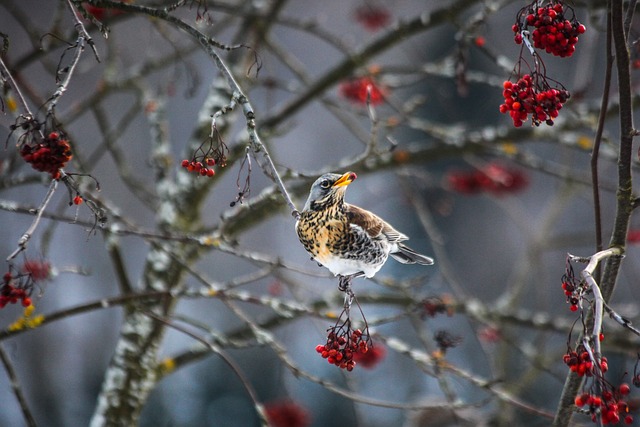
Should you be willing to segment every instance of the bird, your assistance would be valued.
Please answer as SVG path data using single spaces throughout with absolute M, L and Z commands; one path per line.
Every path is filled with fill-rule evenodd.
M 430 265 L 435 262 L 432 258 L 417 252 L 404 244 L 409 238 L 377 215 L 365 209 L 345 202 L 346 188 L 358 177 L 353 171 L 342 174 L 330 173 L 323 174 L 312 184 L 308 198 L 297 219 L 295 227 L 298 238 L 312 259 L 340 278 L 339 289 L 344 291 L 349 287 L 352 279 L 358 277 L 371 278 L 380 270 L 390 256 L 401 263 L 410 264 Z

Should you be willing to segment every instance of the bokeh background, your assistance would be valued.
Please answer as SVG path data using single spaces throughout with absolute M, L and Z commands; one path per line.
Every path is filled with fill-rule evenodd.
M 251 47 L 219 52 L 254 105 L 258 127 L 278 116 L 279 124 L 263 130 L 262 137 L 297 206 L 302 208 L 310 182 L 322 172 L 353 170 L 359 176 L 346 195 L 348 201 L 376 212 L 411 237 L 411 247 L 436 259 L 435 267 L 405 266 L 390 261 L 373 280 L 357 280 L 354 287 L 385 355 L 375 366 L 346 373 L 320 359 L 314 347 L 326 339 L 327 312 L 339 313 L 342 303 L 336 280 L 310 260 L 295 236 L 294 221 L 282 202 L 256 214 L 255 223 L 232 237 L 241 250 L 272 257 L 295 269 L 281 267 L 233 290 L 319 307 L 315 316 L 297 315 L 270 329 L 299 368 L 344 389 L 351 398 L 294 375 L 270 347 L 248 339 L 225 350 L 244 373 L 264 403 L 294 400 L 311 426 L 426 426 L 467 425 L 550 425 L 568 371 L 562 360 L 576 314 L 570 311 L 560 286 L 568 252 L 587 256 L 594 252 L 594 216 L 589 161 L 604 72 L 603 10 L 576 7 L 576 16 L 589 27 L 572 58 L 544 57 L 547 73 L 573 93 L 554 126 L 513 128 L 509 117 L 499 113 L 503 87 L 520 55 L 532 61 L 513 41 L 511 26 L 524 1 L 453 2 L 396 0 L 391 2 L 298 0 L 275 2 L 205 2 L 188 2 L 173 13 L 222 43 Z M 181 179 L 206 179 L 182 172 L 179 161 L 190 156 L 195 131 L 212 84 L 222 77 L 210 58 L 184 33 L 159 20 L 130 12 L 118 13 L 93 7 L 87 10 L 110 27 L 108 39 L 101 36 L 95 24 L 83 18 L 102 60 L 99 64 L 87 47 L 56 111 L 72 141 L 75 159 L 66 168 L 72 172 L 78 164 L 100 182 L 99 195 L 90 180 L 82 180 L 82 189 L 108 203 L 108 207 L 139 229 L 155 230 L 158 213 L 141 201 L 132 181 L 157 197 L 150 156 L 152 119 L 144 112 L 151 104 L 160 106 L 171 151 L 166 168 Z M 121 306 L 72 315 L 1 341 L 39 426 L 88 425 L 124 320 Z M 100 230 L 91 230 L 92 214 L 84 205 L 70 207 L 67 192 L 61 184 L 47 209 L 60 219 L 44 219 L 16 264 L 28 259 L 46 260 L 52 267 L 51 278 L 34 289 L 36 311 L 45 315 L 121 293 L 107 249 L 110 242 Z M 242 381 L 219 356 L 209 353 L 163 377 L 150 395 L 138 423 L 144 426 L 252 426 L 260 422 Z M 3 57 L 34 112 L 39 111 L 56 87 L 55 74 L 59 59 L 67 64 L 76 50 L 65 48 L 77 38 L 66 2 L 5 0 L 0 6 L 0 30 L 11 42 Z M 50 180 L 21 162 L 10 128 L 19 112 L 6 103 L 16 93 L 5 84 L 0 139 L 9 141 L 1 153 L 0 254 L 10 255 L 34 216 L 13 212 L 11 206 L 38 207 Z M 223 117 L 230 124 L 223 137 L 230 148 L 229 165 L 217 174 L 201 209 L 202 231 L 218 226 L 222 216 L 232 215 L 242 157 L 247 135 L 240 110 Z M 246 328 L 246 323 L 215 297 L 179 299 L 171 318 L 188 323 L 200 336 L 224 336 Z M 334 77 L 335 81 L 317 95 L 306 91 L 348 57 L 364 51 L 404 23 L 451 6 L 451 15 L 429 29 L 404 37 Z M 600 165 L 604 240 L 608 240 L 615 207 L 617 125 L 613 111 L 605 129 Z M 210 250 L 192 267 L 213 282 L 225 283 L 266 266 L 223 251 Z M 630 382 L 638 342 L 613 324 L 605 323 L 611 383 Z M 612 305 L 631 320 L 638 316 L 637 249 L 631 240 Z M 138 291 L 150 241 L 134 234 L 118 237 L 127 274 Z M 0 372 L 0 426 L 18 426 L 25 422 L 5 371 Z M 374 107 L 375 123 L 362 99 L 349 99 L 345 82 L 367 76 L 385 95 Z M 190 336 L 168 328 L 159 351 L 159 360 L 204 348 Z M 448 350 L 443 361 L 466 373 L 436 369 L 434 334 L 442 329 L 458 339 L 457 346 Z M 432 317 L 425 314 L 421 300 L 449 295 L 459 308 Z M 499 171 L 493 189 L 455 185 L 463 178 L 485 170 Z M 249 202 L 273 185 L 253 159 Z M 258 322 L 275 316 L 268 304 L 240 304 Z M 0 328 L 5 329 L 22 314 L 22 307 L 10 305 L 0 310 Z M 310 99 L 300 108 L 281 118 L 282 106 L 308 92 Z M 198 290 L 203 284 L 187 274 L 184 286 Z M 358 160 L 373 139 L 376 147 L 366 160 Z M 441 409 L 407 410 L 404 406 L 439 405 Z M 419 352 L 410 354 L 399 351 L 400 342 Z M 574 421 L 591 424 L 586 415 Z M 421 365 L 420 353 L 431 362 Z

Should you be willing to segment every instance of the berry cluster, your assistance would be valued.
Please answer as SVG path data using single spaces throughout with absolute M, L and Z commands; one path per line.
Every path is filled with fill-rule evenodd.
M 565 273 L 562 277 L 562 284 L 561 286 L 566 297 L 566 301 L 570 306 L 570 310 L 574 312 L 578 311 L 580 302 L 586 293 L 590 291 L 583 281 L 581 281 L 576 278 L 571 264 L 568 261 Z
M 536 6 L 540 2 L 536 1 L 521 10 L 517 17 L 517 22 L 511 27 L 515 33 L 515 42 L 520 45 L 523 41 L 522 31 L 526 28 L 533 27 L 531 34 L 534 46 L 556 56 L 563 57 L 569 57 L 574 53 L 576 44 L 578 40 L 578 36 L 586 31 L 586 27 L 577 21 L 570 6 L 565 6 L 560 2 L 552 2 L 540 7 Z M 566 18 L 566 11 L 570 11 L 572 15 L 571 19 Z
M 640 243 L 640 229 L 632 229 L 627 232 L 627 243 L 630 244 L 635 244 Z
M 114 17 L 120 15 L 124 13 L 124 11 L 117 9 L 112 9 L 94 6 L 89 4 L 83 3 L 83 7 L 87 13 L 91 15 L 96 19 L 100 21 Z M 122 3 L 132 3 L 134 0 L 121 0 Z
M 597 422 L 597 416 L 599 413 L 604 425 L 611 424 L 617 424 L 621 421 L 628 425 L 633 423 L 633 416 L 629 414 L 629 404 L 625 399 L 630 392 L 630 388 L 628 384 L 624 383 L 617 388 L 607 387 L 598 394 L 592 393 L 584 393 L 577 396 L 574 402 L 578 408 L 582 408 L 586 407 L 591 414 L 592 421 Z
M 485 326 L 478 330 L 477 335 L 481 342 L 488 343 L 496 343 L 500 341 L 502 337 L 500 329 L 497 326 L 489 325 Z
M 485 192 L 499 195 L 517 192 L 525 188 L 528 184 L 527 176 L 521 171 L 517 169 L 507 167 L 503 165 L 495 163 L 491 163 L 482 168 L 471 171 L 455 171 L 448 173 L 446 177 L 449 187 L 455 191 L 464 194 L 475 194 Z
M 290 400 L 281 400 L 265 404 L 265 410 L 266 416 L 269 422 L 269 426 L 278 427 L 305 427 L 310 425 L 310 417 L 308 411 L 298 403 Z
M 600 376 L 608 370 L 608 362 L 605 356 L 601 356 L 599 363 L 599 369 L 595 368 L 594 362 L 591 358 L 589 353 L 586 349 L 583 344 L 579 344 L 575 350 L 569 349 L 563 357 L 563 362 L 569 367 L 571 371 L 576 373 L 579 376 L 585 376 L 590 377 L 596 374 Z
M 356 9 L 354 14 L 355 20 L 368 30 L 374 32 L 388 25 L 391 20 L 391 14 L 388 9 L 377 5 L 366 3 Z
M 451 333 L 445 330 L 438 330 L 434 335 L 434 340 L 440 351 L 442 355 L 449 349 L 458 346 L 462 342 L 462 338 Z
M 211 177 L 215 176 L 214 166 L 222 167 L 226 166 L 228 148 L 222 138 L 217 128 L 214 123 L 213 130 L 213 134 L 204 141 L 195 151 L 191 159 L 183 159 L 180 165 L 189 172 L 202 176 Z
M 372 369 L 382 361 L 386 355 L 386 349 L 380 342 L 370 346 L 367 352 L 356 352 L 354 355 L 354 359 L 356 363 L 367 369 Z
M 579 294 L 580 296 L 582 287 L 578 286 L 571 282 L 567 281 L 562 281 L 562 288 L 567 298 L 567 303 L 570 304 L 570 310 L 575 313 L 579 307 L 578 305 L 580 300 Z
M 371 340 L 368 335 L 364 335 L 360 329 L 352 330 L 348 327 L 335 327 L 329 328 L 328 338 L 326 344 L 320 344 L 316 346 L 316 351 L 330 363 L 348 371 L 352 371 L 356 364 L 356 360 L 354 360 L 354 356 L 359 353 L 363 354 L 369 352 L 369 344 Z
M 21 280 L 22 276 L 15 276 L 10 272 L 6 272 L 3 277 L 3 282 L 0 288 L 0 308 L 4 308 L 8 304 L 16 304 L 19 300 L 23 306 L 26 307 L 30 306 L 32 302 L 30 295 L 32 287 L 28 284 L 33 283 L 29 280 L 25 281 Z
M 454 302 L 453 298 L 449 295 L 446 294 L 441 297 L 435 296 L 428 297 L 421 302 L 422 306 L 422 317 L 428 316 L 429 317 L 434 317 L 439 314 L 444 314 L 445 312 L 448 316 L 452 316 L 454 313 Z
M 24 141 L 20 148 L 20 153 L 23 159 L 28 163 L 36 170 L 50 173 L 52 178 L 57 180 L 61 177 L 60 170 L 72 157 L 71 148 L 68 141 L 61 132 L 54 131 L 49 133 L 47 137 L 38 142 L 36 137 L 31 141 Z
M 341 95 L 349 101 L 360 104 L 366 104 L 367 100 L 373 105 L 381 104 L 384 100 L 385 90 L 375 83 L 371 77 L 361 77 L 341 83 L 339 90 Z
M 193 159 L 189 160 L 186 159 L 182 160 L 181 165 L 184 168 L 189 172 L 193 172 L 202 176 L 212 177 L 215 175 L 215 171 L 213 168 L 216 164 L 215 159 L 211 158 L 204 158 L 204 162 Z
M 51 266 L 49 262 L 44 260 L 26 260 L 25 261 L 21 268 L 22 272 L 30 276 L 33 281 L 44 281 L 50 278 L 52 273 Z
M 522 75 L 515 84 L 509 80 L 503 83 L 503 94 L 505 101 L 500 106 L 499 111 L 504 114 L 509 113 L 513 121 L 514 127 L 520 127 L 530 114 L 532 123 L 538 127 L 543 121 L 548 125 L 553 125 L 553 121 L 558 115 L 559 111 L 570 96 L 570 94 L 565 88 L 551 88 L 548 83 L 546 77 L 536 73 Z

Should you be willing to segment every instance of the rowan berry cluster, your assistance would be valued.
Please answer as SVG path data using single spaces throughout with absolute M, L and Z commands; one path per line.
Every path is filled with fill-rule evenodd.
M 4 308 L 8 304 L 16 304 L 19 300 L 23 306 L 26 307 L 30 306 L 32 303 L 30 296 L 33 286 L 33 282 L 28 275 L 15 275 L 10 272 L 6 272 L 3 277 L 3 281 L 0 287 L 0 308 Z
M 181 166 L 189 172 L 202 176 L 209 177 L 215 177 L 215 172 L 214 167 L 225 167 L 227 159 L 226 154 L 228 148 L 218 133 L 214 125 L 214 136 L 207 138 L 195 151 L 191 159 L 182 159 Z
M 561 286 L 566 297 L 566 301 L 570 306 L 570 310 L 574 312 L 578 311 L 580 302 L 585 295 L 590 291 L 583 281 L 577 280 L 572 267 L 569 261 L 567 261 L 567 265 L 565 273 L 562 277 L 562 284 Z
M 316 351 L 331 364 L 348 371 L 352 371 L 356 364 L 356 360 L 354 360 L 354 356 L 359 353 L 363 354 L 368 352 L 370 349 L 371 338 L 359 329 L 353 330 L 347 323 L 339 327 L 333 327 L 328 329 L 328 336 L 326 344 L 320 344 L 316 346 Z
M 389 10 L 381 6 L 373 4 L 366 3 L 356 9 L 354 15 L 356 21 L 369 31 L 374 32 L 388 25 L 391 20 L 391 14 Z
M 579 376 L 585 376 L 590 377 L 595 375 L 601 377 L 608 369 L 608 362 L 605 356 L 601 357 L 597 366 L 594 362 L 583 344 L 579 344 L 574 351 L 570 347 L 567 352 L 563 357 L 563 362 L 569 367 L 571 371 L 576 373 Z
M 523 40 L 522 31 L 531 27 L 535 29 L 530 33 L 535 48 L 541 49 L 553 55 L 561 57 L 569 57 L 574 53 L 576 44 L 578 40 L 578 36 L 586 31 L 586 27 L 576 19 L 572 8 L 558 1 L 552 1 L 545 5 L 539 5 L 539 1 L 534 1 L 533 3 L 522 9 L 517 16 L 516 23 L 511 27 L 515 34 L 514 39 L 517 44 L 521 44 Z M 571 17 L 567 19 L 569 12 Z
M 60 171 L 72 157 L 71 146 L 61 131 L 51 131 L 43 140 L 38 134 L 38 132 L 33 132 L 32 138 L 25 138 L 20 147 L 20 154 L 25 161 L 31 165 L 33 169 L 43 172 L 47 172 L 51 175 L 52 179 L 59 179 L 61 175 Z
M 562 281 L 562 288 L 567 298 L 567 303 L 570 304 L 570 310 L 574 312 L 578 310 L 579 298 L 578 296 L 580 287 L 576 287 L 576 285 L 568 281 Z
M 454 303 L 453 298 L 449 295 L 444 294 L 442 297 L 438 296 L 434 296 L 428 297 L 421 302 L 422 308 L 422 317 L 434 317 L 439 314 L 446 314 L 451 317 L 454 313 Z
M 381 343 L 375 343 L 377 344 L 369 346 L 368 352 L 356 352 L 354 355 L 354 359 L 356 363 L 367 369 L 372 369 L 382 361 L 386 355 L 386 349 Z
M 443 355 L 448 349 L 458 346 L 462 342 L 462 338 L 451 333 L 445 330 L 438 330 L 434 335 L 434 340 L 440 351 Z
M 551 88 L 546 77 L 536 72 L 530 74 L 526 74 L 521 77 L 514 83 L 508 80 L 503 83 L 503 94 L 505 101 L 500 106 L 500 112 L 504 114 L 509 113 L 513 121 L 514 127 L 521 127 L 530 115 L 533 124 L 538 126 L 543 122 L 551 126 L 558 115 L 558 113 L 570 96 L 570 94 L 565 88 Z
M 296 402 L 289 400 L 282 400 L 265 404 L 265 410 L 266 416 L 269 422 L 269 426 L 278 427 L 305 427 L 310 425 L 310 418 L 309 413 L 306 409 Z
M 629 412 L 630 408 L 626 398 L 630 392 L 630 386 L 623 382 L 620 386 L 616 387 L 609 386 L 598 393 L 588 392 L 583 393 L 577 396 L 574 402 L 577 407 L 587 409 L 591 414 L 591 418 L 593 422 L 597 422 L 599 413 L 602 420 L 602 424 L 606 425 L 610 424 L 613 425 L 617 424 L 621 421 L 628 425 L 633 423 L 633 417 Z
M 488 192 L 497 195 L 517 192 L 528 186 L 528 178 L 522 171 L 496 163 L 490 163 L 484 167 L 471 171 L 454 171 L 447 174 L 446 179 L 451 189 L 462 194 L 475 194 L 484 192 Z
M 213 168 L 216 164 L 215 159 L 211 158 L 204 158 L 203 161 L 198 161 L 194 159 L 190 160 L 185 159 L 181 161 L 181 166 L 189 172 L 193 172 L 202 176 L 212 177 L 215 175 L 215 171 Z
M 564 4 L 561 0 L 535 0 L 520 10 L 512 27 L 516 44 L 525 45 L 533 57 L 533 69 L 522 57 L 523 48 L 514 70 L 517 81 L 513 82 L 510 79 L 504 82 L 503 89 L 504 103 L 500 105 L 500 112 L 504 114 L 509 113 L 515 127 L 520 127 L 531 116 L 532 123 L 538 127 L 542 122 L 553 126 L 554 120 L 571 94 L 561 84 L 546 77 L 546 70 L 542 59 L 535 49 L 540 49 L 558 57 L 570 57 L 574 52 L 578 37 L 586 31 L 586 27 L 577 21 L 572 7 Z M 524 64 L 530 69 L 529 73 L 520 71 Z M 554 87 L 548 82 L 554 81 Z
M 381 104 L 384 100 L 385 93 L 385 89 L 380 86 L 370 77 L 362 77 L 342 82 L 339 88 L 340 94 L 349 101 L 360 104 L 366 104 L 367 100 L 373 105 Z
M 24 273 L 30 276 L 33 281 L 44 281 L 50 278 L 52 272 L 50 263 L 45 260 L 30 259 L 32 260 L 25 260 L 25 261 L 20 270 Z

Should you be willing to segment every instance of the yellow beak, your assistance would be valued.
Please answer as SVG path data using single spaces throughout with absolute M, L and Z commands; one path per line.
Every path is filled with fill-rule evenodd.
M 349 185 L 352 182 L 357 178 L 356 174 L 352 172 L 348 172 L 343 175 L 334 183 L 332 187 L 340 187 Z

